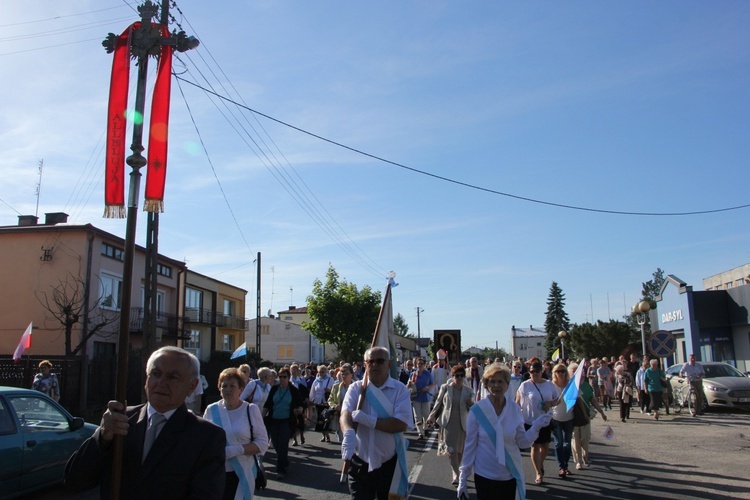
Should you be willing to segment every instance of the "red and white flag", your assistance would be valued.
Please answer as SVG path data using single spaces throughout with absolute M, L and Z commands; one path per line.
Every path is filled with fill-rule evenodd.
M 33 326 L 33 322 L 29 324 L 29 325 L 23 334 L 17 347 L 13 355 L 13 359 L 15 363 L 19 362 L 25 350 L 31 347 L 31 337 Z

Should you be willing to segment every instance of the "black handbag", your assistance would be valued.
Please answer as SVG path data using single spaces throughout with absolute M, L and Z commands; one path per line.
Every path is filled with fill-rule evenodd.
M 257 454 L 253 456 L 257 470 L 257 475 L 255 479 L 255 490 L 261 490 L 266 488 L 267 484 L 267 480 L 264 469 L 259 459 Z M 251 435 L 251 442 L 254 440 L 253 427 L 249 412 L 249 406 L 248 404 L 247 414 L 250 427 Z

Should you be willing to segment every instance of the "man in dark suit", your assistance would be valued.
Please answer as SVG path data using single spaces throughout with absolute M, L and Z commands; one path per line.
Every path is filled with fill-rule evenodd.
M 110 401 L 99 427 L 69 460 L 66 467 L 66 484 L 74 489 L 90 488 L 100 484 L 100 498 L 110 498 L 113 449 L 112 442 L 115 435 L 124 436 L 120 489 L 120 497 L 124 499 L 222 498 L 225 481 L 225 453 L 226 437 L 223 429 L 189 412 L 183 402 L 199 382 L 199 363 L 195 356 L 177 347 L 168 346 L 155 351 L 148 360 L 146 386 L 147 404 L 126 408 L 118 401 Z

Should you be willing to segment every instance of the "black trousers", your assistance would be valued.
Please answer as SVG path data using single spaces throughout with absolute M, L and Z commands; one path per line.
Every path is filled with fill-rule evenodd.
M 515 499 L 516 493 L 516 478 L 505 481 L 494 480 L 486 478 L 475 473 L 474 475 L 475 485 L 478 500 L 511 500 Z
M 382 464 L 380 468 L 368 473 L 369 463 L 362 461 L 357 455 L 353 455 L 349 472 L 349 488 L 352 500 L 387 500 L 393 476 L 397 462 L 397 454 Z

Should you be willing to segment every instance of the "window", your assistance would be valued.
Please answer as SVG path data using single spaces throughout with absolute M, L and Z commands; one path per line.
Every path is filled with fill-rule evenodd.
M 157 290 L 156 295 L 156 313 L 157 318 L 164 318 L 165 292 Z M 145 294 L 145 287 L 141 286 L 141 306 L 145 312 L 146 307 Z
M 103 274 L 100 277 L 100 283 L 101 287 L 100 292 L 100 298 L 99 307 L 105 309 L 116 310 L 120 310 L 120 301 L 122 289 L 122 279 L 113 275 Z
M 200 349 L 200 340 L 201 332 L 198 330 L 190 330 L 188 333 L 189 338 L 184 341 L 183 347 L 193 349 Z
M 279 345 L 277 349 L 278 359 L 294 359 L 294 349 L 292 345 Z
M 229 334 L 223 334 L 222 337 L 222 350 L 225 351 L 234 351 L 235 347 L 234 336 Z
M 735 281 L 735 286 L 739 287 L 740 286 L 744 285 L 744 279 L 739 279 Z
M 223 314 L 226 316 L 234 316 L 235 308 L 235 302 L 228 299 L 223 299 Z
M 198 290 L 187 287 L 186 290 L 186 307 L 194 309 L 201 309 L 203 301 L 203 292 Z
M 23 432 L 34 432 L 51 430 L 67 432 L 70 424 L 67 419 L 58 408 L 54 406 L 46 400 L 35 396 L 24 396 L 22 397 L 14 397 L 8 398 L 10 404 L 14 409 L 20 423 L 21 428 Z
M 731 289 L 733 287 L 733 283 L 731 282 L 727 282 L 725 285 L 725 289 Z
M 124 250 L 118 248 L 106 243 L 102 243 L 101 254 L 119 261 L 124 261 Z
M 172 277 L 172 269 L 171 267 L 160 264 L 157 263 L 157 274 L 170 278 Z
M 269 335 L 270 333 L 270 325 L 261 325 L 261 335 Z
M 14 420 L 8 407 L 4 403 L 2 399 L 0 399 L 0 436 L 4 435 L 13 434 L 16 432 L 16 428 Z

